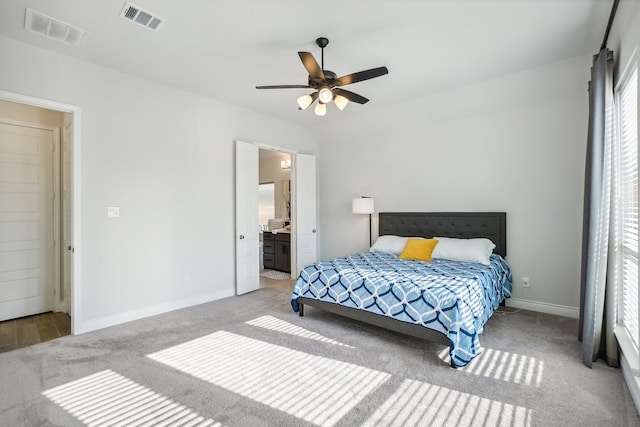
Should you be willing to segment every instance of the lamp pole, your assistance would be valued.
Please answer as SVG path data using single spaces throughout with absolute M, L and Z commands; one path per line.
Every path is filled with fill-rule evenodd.
M 369 218 L 369 225 L 370 243 L 370 248 L 372 245 L 372 214 L 370 213 L 368 214 Z
M 353 199 L 352 204 L 352 213 L 357 214 L 368 214 L 369 218 L 369 247 L 373 246 L 372 245 L 372 215 L 374 211 L 374 201 L 372 197 L 366 196 L 362 196 L 359 198 Z

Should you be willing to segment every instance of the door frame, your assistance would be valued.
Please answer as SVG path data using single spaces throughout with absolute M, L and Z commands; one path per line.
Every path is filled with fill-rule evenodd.
M 71 159 L 73 179 L 71 194 L 73 209 L 72 215 L 73 257 L 71 276 L 71 302 L 70 306 L 71 326 L 71 335 L 75 334 L 79 329 L 81 323 L 82 303 L 81 260 L 81 186 L 81 118 L 82 114 L 81 107 L 52 100 L 0 90 L 0 100 L 2 100 L 39 107 L 71 114 L 73 124 L 72 159 Z M 53 266 L 59 269 L 61 265 Z M 57 188 L 56 193 L 61 189 Z
M 297 197 L 293 198 L 297 190 L 297 186 L 295 173 L 296 169 L 296 158 L 298 151 L 252 141 L 241 141 L 241 142 L 255 146 L 258 151 L 262 149 L 263 150 L 275 151 L 289 154 L 291 157 L 291 174 L 292 212 L 297 212 L 297 207 L 293 202 L 294 199 L 297 205 Z M 295 215 L 292 219 L 291 236 L 291 272 L 297 271 L 298 257 L 297 246 L 296 242 L 297 238 L 296 223 Z M 236 251 L 235 258 L 236 269 L 235 286 L 236 295 L 238 288 L 238 271 L 237 273 L 238 255 Z M 234 206 L 237 215 L 237 202 Z M 258 205 L 255 206 L 256 212 L 258 209 Z M 237 142 L 241 140 L 236 140 Z M 236 169 L 236 174 L 238 173 Z
M 290 155 L 291 161 L 291 175 L 290 179 L 291 183 L 291 189 L 290 189 L 292 196 L 296 195 L 297 187 L 295 174 L 296 168 L 296 156 L 299 152 L 297 150 L 293 150 L 271 145 L 259 143 L 253 143 L 260 149 L 274 151 L 285 153 Z M 291 261 L 291 274 L 293 275 L 298 263 L 297 262 L 298 254 L 296 240 L 297 242 L 296 219 L 296 215 L 292 215 L 291 222 L 291 241 L 290 245 Z M 297 211 L 297 207 L 292 202 L 291 207 L 292 213 Z M 297 202 L 297 196 L 296 198 L 296 204 Z

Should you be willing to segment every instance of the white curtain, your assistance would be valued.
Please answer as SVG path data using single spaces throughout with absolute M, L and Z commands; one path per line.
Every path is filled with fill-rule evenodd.
M 580 324 L 579 338 L 583 346 L 583 363 L 589 367 L 600 357 L 604 357 L 610 365 L 618 366 L 617 348 L 613 332 L 616 320 L 615 276 L 617 269 L 618 212 L 615 201 L 617 152 L 614 138 L 615 126 L 615 114 L 613 90 L 613 52 L 604 48 L 594 58 L 592 69 L 592 77 L 589 87 L 589 99 L 590 103 L 584 202 Z

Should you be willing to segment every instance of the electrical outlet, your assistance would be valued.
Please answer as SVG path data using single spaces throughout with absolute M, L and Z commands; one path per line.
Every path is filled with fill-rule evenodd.
M 527 277 L 523 277 L 522 280 L 522 287 L 528 288 L 529 286 L 530 288 L 530 279 Z
M 184 285 L 185 287 L 189 287 L 190 285 L 190 277 L 188 276 L 187 275 L 184 279 Z

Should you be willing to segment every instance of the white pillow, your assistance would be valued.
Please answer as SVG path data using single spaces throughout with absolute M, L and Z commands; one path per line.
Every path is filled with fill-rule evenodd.
M 432 254 L 432 258 L 437 259 L 445 259 L 457 261 L 463 261 L 480 263 L 485 265 L 489 265 L 489 259 L 496 245 L 490 240 L 485 238 L 463 239 L 440 237 L 433 237 L 439 241 Z
M 387 253 L 399 256 L 403 251 L 407 241 L 410 238 L 392 235 L 384 235 L 378 237 L 373 245 L 370 249 L 371 252 Z

